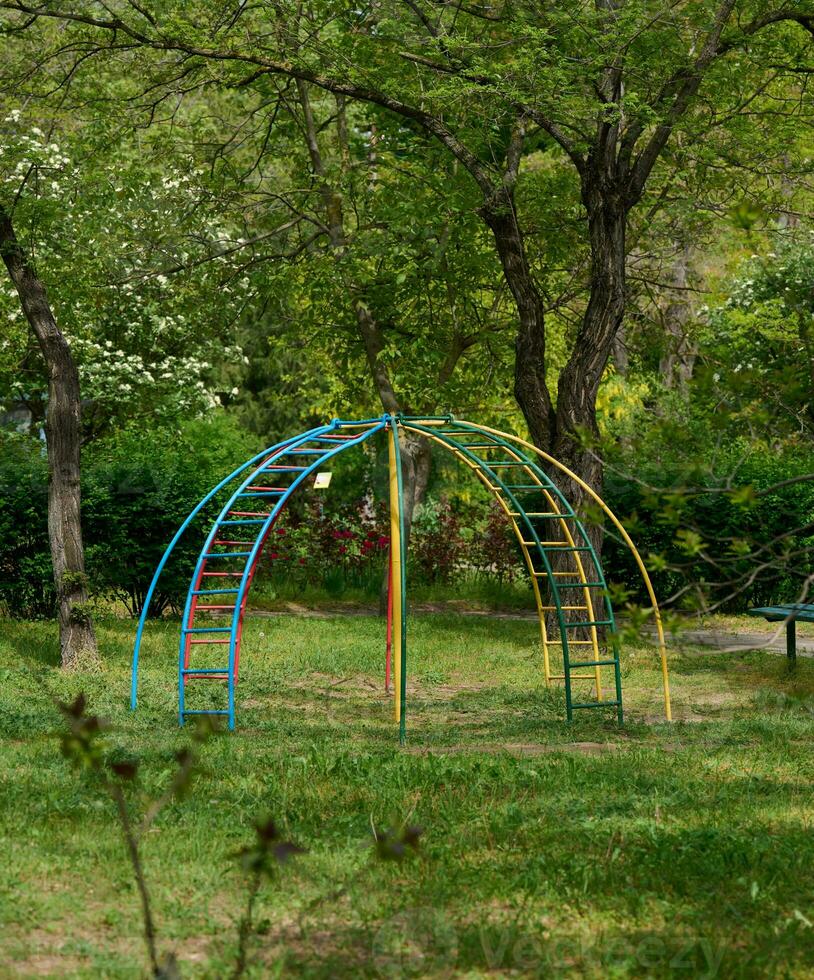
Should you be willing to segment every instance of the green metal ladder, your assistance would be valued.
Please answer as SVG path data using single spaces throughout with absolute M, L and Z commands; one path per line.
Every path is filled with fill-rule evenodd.
M 513 523 L 531 575 L 541 619 L 547 678 L 564 680 L 567 720 L 572 721 L 574 710 L 615 708 L 619 724 L 623 723 L 622 685 L 616 622 L 601 563 L 582 522 L 562 493 L 538 463 L 517 445 L 497 435 L 447 417 L 432 421 L 404 416 L 399 419 L 408 428 L 439 441 L 469 465 L 492 492 Z M 562 647 L 563 675 L 551 675 L 548 671 L 548 645 L 557 645 L 546 637 L 545 612 L 554 612 Z M 594 700 L 575 700 L 572 682 L 588 679 L 597 684 Z M 612 668 L 614 697 L 606 699 L 601 694 L 600 670 Z M 608 631 L 608 655 L 600 655 L 599 629 Z M 541 604 L 540 581 L 545 580 L 552 605 Z M 563 568 L 563 557 L 570 557 L 573 569 Z M 588 613 L 577 620 L 568 617 L 574 612 Z M 579 631 L 589 631 L 591 639 L 580 639 Z M 575 592 L 582 595 L 581 602 L 570 598 Z M 579 652 L 587 647 L 591 652 L 587 657 Z M 589 668 L 594 674 L 578 673 Z

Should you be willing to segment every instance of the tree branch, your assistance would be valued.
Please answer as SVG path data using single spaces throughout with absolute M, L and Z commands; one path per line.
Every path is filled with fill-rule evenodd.
M 204 47 L 165 35 L 151 36 L 116 17 L 106 20 L 65 10 L 32 5 L 11 0 L 1 0 L 0 8 L 34 16 L 83 24 L 102 30 L 125 33 L 144 47 L 159 51 L 174 51 L 212 61 L 232 62 L 255 66 L 252 81 L 264 74 L 285 76 L 304 82 L 309 82 L 324 90 L 376 105 L 417 123 L 440 142 L 456 157 L 472 176 L 484 194 L 492 193 L 493 185 L 488 169 L 466 145 L 435 115 L 376 89 L 320 74 L 316 71 L 284 61 L 278 61 L 232 49 L 221 49 Z
M 657 126 L 650 139 L 631 166 L 628 188 L 628 200 L 632 204 L 638 201 L 650 172 L 669 139 L 678 120 L 684 115 L 697 92 L 705 74 L 712 64 L 726 54 L 742 45 L 745 38 L 752 37 L 767 27 L 784 22 L 797 23 L 814 36 L 814 11 L 805 12 L 785 7 L 758 17 L 745 26 L 738 28 L 731 37 L 723 39 L 722 35 L 736 5 L 735 0 L 723 0 L 717 12 L 700 54 L 691 67 L 675 73 L 663 86 L 655 102 L 654 109 L 665 108 L 663 121 Z M 637 123 L 628 130 L 622 143 L 620 158 L 623 162 L 630 159 L 634 146 L 644 129 L 644 123 Z
M 640 197 L 648 176 L 670 137 L 676 123 L 683 115 L 697 92 L 706 71 L 717 56 L 722 32 L 735 7 L 736 0 L 723 0 L 716 13 L 713 23 L 699 55 L 691 67 L 678 72 L 668 81 L 662 91 L 657 104 L 670 102 L 663 120 L 656 128 L 647 144 L 639 154 L 632 166 L 628 186 L 628 199 L 630 204 L 636 203 Z M 636 130 L 634 126 L 626 142 Z

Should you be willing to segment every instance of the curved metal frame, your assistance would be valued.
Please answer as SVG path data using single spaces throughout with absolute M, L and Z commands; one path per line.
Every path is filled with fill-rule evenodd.
M 295 440 L 288 439 L 262 451 L 237 468 L 213 488 L 193 509 L 181 525 L 164 552 L 152 579 L 144 600 L 138 624 L 131 667 L 131 710 L 135 710 L 137 703 L 137 694 L 139 659 L 142 636 L 151 601 L 164 568 L 174 549 L 190 525 L 207 504 L 223 489 L 253 464 Z
M 235 724 L 235 696 L 243 623 L 249 592 L 262 550 L 274 524 L 294 492 L 325 462 L 387 428 L 393 433 L 398 504 L 399 554 L 403 571 L 406 567 L 401 501 L 402 485 L 399 428 L 433 440 L 471 468 L 497 499 L 515 531 L 530 576 L 539 618 L 546 685 L 557 679 L 565 680 L 567 715 L 570 721 L 574 707 L 616 707 L 619 723 L 623 719 L 618 645 L 614 615 L 602 568 L 583 525 L 564 495 L 526 449 L 571 478 L 591 496 L 618 530 L 634 556 L 652 602 L 662 666 L 666 717 L 672 719 L 663 628 L 654 590 L 641 556 L 619 520 L 595 491 L 559 461 L 517 436 L 450 417 L 385 416 L 352 422 L 337 419 L 266 449 L 225 477 L 190 513 L 164 552 L 148 590 L 136 635 L 131 678 L 131 708 L 136 708 L 139 656 L 146 616 L 161 574 L 176 544 L 206 505 L 256 463 L 223 505 L 202 546 L 185 602 L 179 651 L 179 723 L 195 713 L 228 715 L 230 729 Z M 221 711 L 198 711 L 185 709 L 186 679 L 206 676 L 228 680 L 228 709 Z M 396 706 L 401 742 L 406 736 L 406 592 L 402 575 L 400 593 L 401 617 Z M 230 626 L 194 627 L 194 619 L 201 595 L 234 594 L 234 605 L 201 607 L 201 611 L 232 609 Z M 191 647 L 194 642 L 228 644 L 228 666 L 221 668 L 189 668 Z M 225 526 L 253 524 L 257 530 L 248 552 L 212 552 L 213 545 L 234 543 L 219 540 L 218 534 Z M 554 641 L 547 635 L 546 612 L 554 612 L 563 650 L 564 674 L 551 674 L 549 649 Z M 276 497 L 269 514 L 233 511 L 240 497 Z M 573 703 L 571 696 L 571 680 L 593 680 L 596 686 L 596 702 Z M 232 575 L 241 577 L 237 589 L 201 590 L 204 575 Z M 256 487 L 259 476 L 274 472 L 297 473 L 287 488 Z M 208 560 L 246 557 L 242 571 L 206 572 Z M 555 541 L 541 539 L 532 518 L 551 519 L 563 537 Z M 615 669 L 615 700 L 604 701 L 600 677 L 602 666 Z M 546 505 L 544 513 L 526 510 L 517 492 L 540 494 Z M 575 570 L 565 572 L 554 567 L 550 556 L 557 551 L 573 555 Z M 568 649 L 575 644 L 589 645 L 594 658 L 573 664 Z M 613 658 L 601 658 L 597 628 L 608 627 Z M 508 483 L 497 470 L 514 467 L 530 482 L 520 485 Z M 280 466 L 295 455 L 311 454 L 317 457 L 309 466 Z M 561 589 L 581 589 L 582 605 L 562 601 Z M 591 589 L 602 589 L 604 618 L 598 620 Z M 589 630 L 590 640 L 569 639 L 568 630 L 579 626 Z M 544 605 L 538 579 L 546 577 L 553 605 Z M 484 458 L 483 450 L 497 448 L 510 456 L 501 460 Z M 589 616 L 586 622 L 572 622 L 566 614 L 581 609 Z M 228 639 L 194 639 L 194 634 L 228 634 Z M 572 668 L 592 668 L 593 674 L 571 674 Z M 481 443 L 462 443 L 460 436 L 480 438 Z M 230 520 L 231 513 L 244 514 L 250 520 Z M 588 579 L 583 554 L 593 566 Z M 557 581 L 571 574 L 577 581 Z M 307 448 L 324 442 L 328 448 Z
M 574 708 L 616 706 L 619 724 L 623 722 L 619 657 L 615 620 L 602 567 L 583 525 L 560 490 L 534 461 L 516 450 L 498 433 L 488 433 L 481 427 L 459 420 L 429 427 L 405 418 L 403 422 L 406 429 L 417 432 L 443 445 L 471 467 L 495 497 L 507 516 L 514 530 L 529 572 L 538 612 L 544 658 L 544 670 L 547 687 L 555 679 L 565 680 L 566 712 L 568 720 L 572 720 Z M 545 614 L 548 610 L 555 613 L 562 647 L 564 674 L 558 677 L 550 673 L 549 647 L 553 644 L 547 634 Z M 571 680 L 593 680 L 596 688 L 596 702 L 572 702 Z M 532 516 L 556 522 L 563 537 L 556 541 L 542 540 L 532 521 Z M 542 494 L 547 511 L 532 513 L 518 500 L 517 489 Z M 507 483 L 496 470 L 509 466 L 520 468 L 533 483 L 518 487 Z M 603 701 L 601 674 L 602 667 L 614 667 L 615 700 Z M 564 572 L 554 568 L 552 557 L 555 552 L 573 555 L 575 569 Z M 598 628 L 609 627 L 612 658 L 603 658 L 600 652 Z M 570 647 L 590 645 L 592 658 L 572 664 Z M 454 435 L 469 434 L 479 437 L 481 444 L 473 446 L 463 444 L 442 427 L 451 424 L 455 426 Z M 591 589 L 601 589 L 606 619 L 597 619 Z M 584 605 L 562 602 L 562 588 L 581 591 Z M 483 449 L 498 449 L 511 455 L 510 460 L 492 461 L 483 458 Z M 543 605 L 539 585 L 539 578 L 547 578 L 553 607 Z M 569 639 L 568 630 L 578 626 L 589 629 L 590 640 Z M 589 619 L 585 622 L 572 622 L 567 615 L 571 611 L 584 611 Z M 592 579 L 586 576 L 582 553 L 591 559 L 593 566 Z M 557 582 L 561 575 L 576 576 L 576 581 L 567 583 Z M 571 674 L 574 669 L 593 669 L 593 674 Z M 585 543 L 577 544 L 571 527 Z M 535 555 L 543 565 L 542 570 L 534 566 Z M 471 450 L 481 449 L 480 456 Z

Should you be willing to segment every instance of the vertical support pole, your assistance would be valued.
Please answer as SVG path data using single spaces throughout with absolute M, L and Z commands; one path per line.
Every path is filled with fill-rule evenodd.
M 385 693 L 390 693 L 391 675 L 392 649 L 393 621 L 393 546 L 391 541 L 388 560 L 387 614 L 386 641 L 385 684 Z
M 183 658 L 179 656 L 178 677 L 179 698 L 178 707 L 178 711 L 179 727 L 183 727 L 185 720 L 185 687 L 184 662 Z M 134 669 L 133 676 L 135 679 L 136 674 Z
M 393 619 L 392 633 L 393 649 L 393 666 L 395 674 L 395 695 L 394 700 L 395 718 L 399 725 L 400 743 L 404 744 L 406 737 L 406 563 L 404 532 L 403 487 L 399 439 L 396 418 L 391 416 L 388 438 L 390 502 L 390 516 L 392 571 Z
M 795 619 L 789 619 L 786 626 L 787 640 L 787 657 L 790 665 L 796 665 L 796 623 Z
M 617 720 L 620 727 L 624 725 L 624 714 L 622 702 L 622 690 L 620 660 L 620 648 L 617 636 L 611 636 L 611 647 L 613 652 L 615 663 L 614 669 L 615 683 L 615 689 L 617 705 Z

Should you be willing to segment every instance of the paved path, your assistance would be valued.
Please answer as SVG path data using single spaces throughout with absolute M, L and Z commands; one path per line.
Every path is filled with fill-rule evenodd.
M 681 648 L 687 646 L 706 646 L 729 652 L 754 649 L 764 649 L 785 654 L 786 648 L 785 628 L 776 637 L 771 633 L 719 631 L 685 628 L 674 638 L 668 637 L 668 646 Z M 337 616 L 370 616 L 378 614 L 375 606 L 339 606 L 331 608 L 312 609 L 290 602 L 284 610 L 272 611 L 251 610 L 250 615 L 261 617 L 272 617 L 276 615 L 293 615 L 311 618 L 329 618 Z M 536 613 L 524 610 L 505 611 L 476 610 L 442 604 L 418 603 L 411 605 L 411 611 L 418 614 L 435 613 L 455 614 L 506 620 L 520 620 L 537 621 Z M 797 636 L 797 656 L 814 656 L 814 639 Z M 649 634 L 655 631 L 645 630 Z
M 675 639 L 668 638 L 668 644 L 679 647 L 696 645 L 713 647 L 730 652 L 755 649 L 765 649 L 772 652 L 786 653 L 785 627 L 779 635 L 744 632 L 728 632 L 693 629 L 682 629 Z M 796 645 L 798 656 L 814 656 L 814 639 L 798 637 Z

